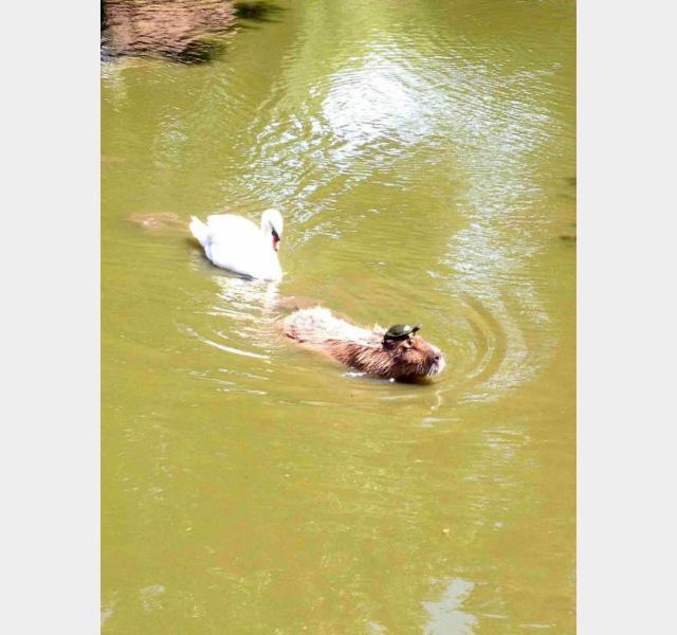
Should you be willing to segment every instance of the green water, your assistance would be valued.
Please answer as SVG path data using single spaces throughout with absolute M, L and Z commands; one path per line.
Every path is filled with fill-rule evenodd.
M 575 240 L 575 5 L 569 1 L 286 0 L 268 21 L 247 22 L 214 63 L 190 66 L 150 60 L 120 61 L 102 68 L 102 394 L 102 610 L 104 634 L 368 634 L 574 633 L 575 627 Z M 448 367 L 431 386 L 401 385 L 370 379 L 276 338 L 277 297 L 310 297 L 364 325 L 421 322 L 424 336 L 445 351 Z M 132 214 L 171 212 L 183 219 L 226 209 L 256 219 L 269 205 L 280 208 L 287 222 L 280 257 L 286 277 L 278 286 L 248 282 L 214 269 L 182 231 L 146 232 L 126 220 Z

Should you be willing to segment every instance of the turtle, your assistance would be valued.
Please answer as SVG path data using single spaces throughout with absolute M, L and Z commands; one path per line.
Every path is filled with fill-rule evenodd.
M 390 327 L 385 333 L 383 338 L 384 342 L 400 340 L 406 338 L 413 337 L 415 334 L 421 327 L 420 325 L 411 326 L 407 324 L 397 324 Z

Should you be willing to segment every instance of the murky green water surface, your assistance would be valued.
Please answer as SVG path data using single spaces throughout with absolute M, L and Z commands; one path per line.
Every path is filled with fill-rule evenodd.
M 570 1 L 288 0 L 264 22 L 249 21 L 217 61 L 197 67 L 143 59 L 104 65 L 102 73 L 102 348 L 102 588 L 104 633 L 446 634 L 548 632 L 575 632 L 575 274 L 575 7 Z M 278 339 L 273 328 L 276 296 L 309 296 L 363 324 L 421 321 L 425 336 L 445 351 L 449 367 L 432 386 L 413 386 L 370 380 Z M 146 232 L 125 220 L 130 214 L 172 212 L 182 219 L 227 209 L 256 219 L 268 205 L 282 209 L 287 226 L 280 260 L 287 275 L 278 287 L 241 280 L 213 268 L 181 231 Z

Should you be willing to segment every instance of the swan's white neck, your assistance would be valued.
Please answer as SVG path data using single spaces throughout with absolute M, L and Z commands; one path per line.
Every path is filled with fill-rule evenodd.
M 264 235 L 268 235 L 268 234 L 272 233 L 272 226 L 269 220 L 264 216 L 262 216 L 260 225 L 261 231 Z
M 269 209 L 262 214 L 261 223 L 261 231 L 265 238 L 272 241 L 272 248 L 277 252 L 282 233 L 282 219 L 278 211 L 274 209 Z

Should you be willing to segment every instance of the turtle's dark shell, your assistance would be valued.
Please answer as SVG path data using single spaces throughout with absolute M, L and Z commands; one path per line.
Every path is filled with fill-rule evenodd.
M 410 336 L 414 334 L 420 329 L 420 325 L 412 326 L 405 324 L 398 324 L 390 327 L 384 335 L 384 339 L 389 340 L 393 340 L 405 338 Z

